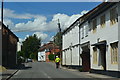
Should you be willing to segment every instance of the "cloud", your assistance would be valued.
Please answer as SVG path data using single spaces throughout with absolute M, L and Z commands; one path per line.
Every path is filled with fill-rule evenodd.
M 4 8 L 3 10 L 4 14 L 3 12 L 4 16 L 4 18 L 8 18 L 21 19 L 30 19 L 39 17 L 41 15 L 34 15 L 27 13 L 19 14 L 14 12 L 16 11 L 13 10 L 9 10 L 11 9 Z M 1 8 L 0 7 L 0 9 L 1 9 Z M 1 10 L 0 12 L 1 13 Z M 0 15 L 1 17 L 1 14 Z
M 29 20 L 27 23 L 21 23 L 15 24 L 15 27 L 13 29 L 14 32 L 18 32 L 33 31 L 43 31 L 41 32 L 46 31 L 50 31 L 50 32 L 58 30 L 57 22 L 58 24 L 57 20 L 59 19 L 60 21 L 62 30 L 63 30 L 68 27 L 78 18 L 84 14 L 88 12 L 88 11 L 85 10 L 80 13 L 82 14 L 76 14 L 69 16 L 67 14 L 63 14 L 59 13 L 58 14 L 54 14 L 52 20 L 48 22 L 47 23 L 47 18 L 44 16 L 38 16 L 33 18 L 36 18 L 32 21 Z
M 33 36 L 35 33 L 39 39 L 40 37 L 42 40 L 42 41 L 46 39 L 47 39 L 48 36 L 49 35 L 41 32 L 35 32 L 34 34 L 33 32 Z
M 21 42 L 21 44 L 24 40 L 25 39 L 19 38 L 19 42 Z
M 78 18 L 84 14 L 88 12 L 88 10 L 83 10 L 80 14 L 76 14 L 69 16 L 66 14 L 62 14 L 60 13 L 54 14 L 52 19 L 50 20 L 52 21 L 47 22 L 47 17 L 39 15 L 31 14 L 27 13 L 23 14 L 18 14 L 14 12 L 16 11 L 8 9 L 4 9 L 4 22 L 6 25 L 10 25 L 8 26 L 13 30 L 11 31 L 17 32 L 36 31 L 43 31 L 41 32 L 46 31 L 51 31 L 49 32 L 56 31 L 58 30 L 57 20 L 59 19 L 60 21 L 62 30 L 63 30 L 68 27 Z M 20 23 L 14 24 L 11 20 L 11 18 L 18 19 L 28 19 L 28 22 L 24 23 Z
M 13 22 L 9 19 L 4 19 L 4 23 L 6 26 L 7 24 L 10 29 L 15 26 Z
M 47 22 L 47 17 L 44 16 L 31 14 L 27 13 L 23 14 L 19 14 L 15 13 L 15 11 L 8 9 L 3 9 L 5 10 L 4 13 L 4 23 L 7 25 L 9 25 L 9 27 L 12 31 L 17 32 L 35 32 L 32 34 L 36 34 L 39 37 L 41 37 L 43 41 L 48 41 L 52 39 L 49 35 L 48 37 L 48 34 L 45 34 L 44 31 L 51 32 L 57 32 L 58 28 L 57 22 L 58 24 L 58 19 L 59 19 L 61 26 L 62 30 L 63 30 L 70 26 L 73 22 L 84 14 L 88 12 L 88 10 L 83 10 L 80 14 L 76 14 L 69 16 L 66 14 L 58 13 L 53 15 L 52 19 L 50 20 L 52 21 Z M 14 22 L 12 22 L 11 18 L 18 19 L 28 19 L 28 22 L 24 23 L 25 22 L 21 23 L 14 24 Z M 27 34 L 24 40 L 28 37 L 30 36 L 28 35 Z

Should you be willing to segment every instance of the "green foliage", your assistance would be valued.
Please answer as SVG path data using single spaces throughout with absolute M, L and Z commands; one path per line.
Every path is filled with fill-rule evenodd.
M 25 58 L 25 53 L 22 51 L 18 51 L 17 54 L 17 63 L 20 64 L 24 62 L 25 60 L 24 56 Z
M 31 57 L 35 59 L 36 59 L 39 47 L 41 44 L 41 39 L 39 38 L 34 34 L 35 35 L 27 37 L 25 41 L 24 40 L 22 50 L 24 53 L 24 57 L 26 58 L 30 58 Z M 34 53 L 35 54 L 33 54 L 33 53 Z M 34 55 L 34 58 L 33 56 Z
M 83 70 L 83 68 L 80 68 L 79 71 L 82 72 Z
M 25 53 L 22 51 L 18 51 L 17 54 L 18 59 L 20 56 L 25 57 Z
M 55 55 L 54 54 L 50 54 L 49 56 L 49 60 L 53 61 L 55 59 Z
M 60 46 L 58 47 L 62 48 L 62 35 L 59 31 L 54 37 L 54 41 L 55 45 Z
M 34 53 L 30 54 L 30 57 L 28 58 L 35 59 L 36 58 L 35 54 Z

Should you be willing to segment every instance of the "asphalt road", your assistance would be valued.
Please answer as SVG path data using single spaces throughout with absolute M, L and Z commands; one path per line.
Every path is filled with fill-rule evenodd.
M 31 63 L 26 63 L 25 66 L 25 68 L 18 71 L 10 80 L 17 80 L 15 79 L 19 80 L 23 80 L 26 79 L 24 80 L 29 79 L 27 80 L 34 79 L 32 80 L 36 79 L 41 80 L 47 79 L 45 80 L 55 80 L 55 79 L 59 80 L 63 79 L 62 80 L 66 79 L 65 80 L 67 79 L 70 80 L 71 78 L 71 80 L 75 79 L 82 80 L 80 79 L 84 80 L 82 79 L 87 80 L 91 80 L 94 78 L 91 78 L 80 72 L 75 70 L 71 70 L 60 68 L 62 69 L 57 69 L 55 68 L 55 64 L 50 62 L 46 63 L 48 62 L 29 62 Z

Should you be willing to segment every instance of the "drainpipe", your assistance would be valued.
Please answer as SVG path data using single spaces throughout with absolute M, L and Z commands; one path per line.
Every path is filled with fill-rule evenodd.
M 81 38 L 80 33 L 80 22 L 78 21 L 79 33 L 79 67 L 80 65 L 80 50 L 81 52 L 80 47 L 80 36 Z
M 120 1 L 118 4 L 118 27 L 119 25 L 118 30 L 118 40 L 120 41 L 120 33 L 119 35 L 120 31 Z M 120 43 L 119 41 L 118 43 L 118 70 L 120 73 L 120 53 L 119 55 L 120 49 Z

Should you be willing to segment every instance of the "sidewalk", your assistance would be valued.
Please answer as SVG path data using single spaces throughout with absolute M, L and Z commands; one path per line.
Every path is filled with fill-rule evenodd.
M 24 67 L 24 64 L 22 64 L 16 67 L 17 68 L 9 69 L 3 69 L 5 70 L 2 69 L 0 73 L 0 79 L 3 80 L 7 80 L 11 78 L 14 74 Z
M 2 72 L 2 75 L 0 75 L 1 78 L 2 76 L 2 80 L 7 80 L 15 74 L 18 70 L 16 69 L 7 69 L 7 70 Z
M 110 76 L 99 74 L 87 72 L 80 72 L 79 70 L 75 69 L 69 69 L 65 67 L 61 67 L 62 69 L 66 69 L 72 71 L 77 71 L 82 74 L 90 77 L 95 79 L 96 80 L 107 80 L 105 79 L 114 80 L 120 80 L 120 78 L 118 78 Z

